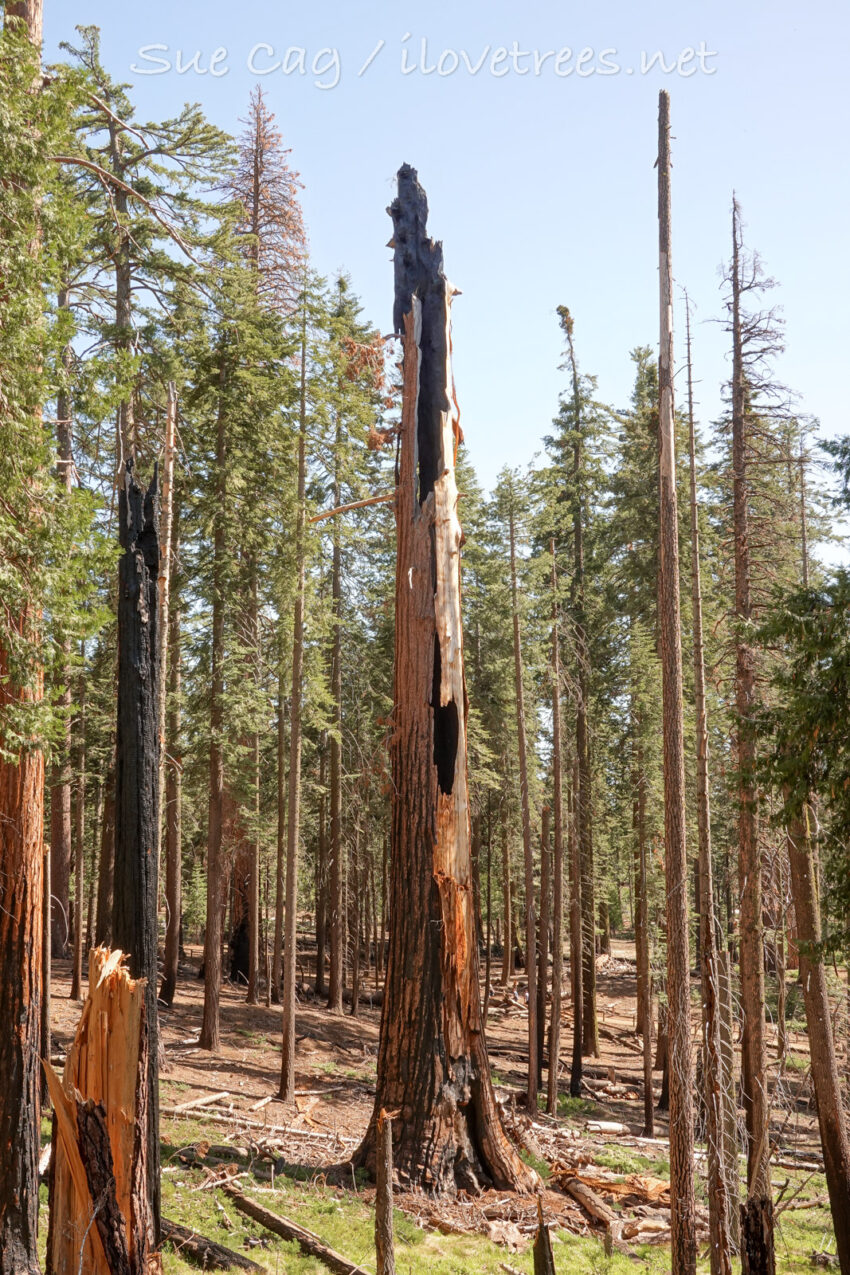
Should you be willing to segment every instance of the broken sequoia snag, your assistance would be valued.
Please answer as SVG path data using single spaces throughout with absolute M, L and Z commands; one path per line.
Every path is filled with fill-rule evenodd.
M 501 1188 L 531 1189 L 538 1181 L 505 1135 L 496 1105 L 485 1046 L 480 1003 L 478 950 L 475 933 L 466 760 L 466 703 L 460 599 L 460 529 L 454 467 L 460 431 L 450 364 L 450 304 L 453 291 L 442 269 L 442 247 L 426 236 L 427 202 L 413 169 L 405 164 L 398 173 L 398 196 L 390 210 L 394 225 L 395 329 L 403 338 L 403 397 L 396 509 L 397 542 L 392 824 L 389 952 L 381 1028 L 375 1110 L 356 1161 L 375 1173 L 377 1127 L 381 1109 L 400 1113 L 393 1123 L 393 1160 L 400 1183 L 434 1192 L 477 1189 L 491 1182 Z
M 153 1242 L 153 1218 L 147 1190 L 148 1035 L 145 1031 L 146 989 L 142 980 L 133 980 L 122 963 L 122 953 L 98 947 L 90 953 L 89 992 L 73 1044 L 68 1052 L 61 1082 L 51 1066 L 45 1068 L 54 1109 L 47 1261 L 47 1275 L 151 1275 L 162 1270 Z

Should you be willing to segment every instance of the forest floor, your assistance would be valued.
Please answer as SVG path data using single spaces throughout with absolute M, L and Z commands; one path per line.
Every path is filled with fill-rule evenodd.
M 166 1058 L 161 1072 L 163 1215 L 250 1257 L 268 1272 L 310 1274 L 326 1268 L 238 1213 L 215 1184 L 225 1178 L 265 1207 L 307 1228 L 366 1272 L 374 1270 L 374 1188 L 347 1164 L 367 1126 L 374 1099 L 380 1008 L 369 1003 L 366 979 L 358 1017 L 330 1015 L 322 1002 L 305 997 L 297 1008 L 296 1106 L 277 1102 L 280 1060 L 280 1009 L 245 1004 L 244 989 L 224 984 L 221 1006 L 222 1051 L 214 1057 L 197 1047 L 203 1000 L 198 949 L 187 950 L 174 1006 L 159 1017 Z M 523 1110 L 527 1022 L 521 972 L 509 989 L 493 986 L 487 1029 L 493 1079 L 507 1120 L 524 1144 L 523 1156 L 541 1172 L 545 1220 L 550 1223 L 557 1269 L 593 1275 L 643 1268 L 652 1273 L 669 1270 L 669 1206 L 666 1114 L 656 1113 L 654 1139 L 644 1139 L 641 1044 L 635 1036 L 636 990 L 633 944 L 614 940 L 611 956 L 598 959 L 599 1058 L 585 1060 L 586 1098 L 561 1098 L 556 1119 L 538 1111 L 532 1121 Z M 396 1193 L 396 1262 L 399 1273 L 531 1272 L 531 1245 L 537 1225 L 536 1200 L 491 1190 L 480 1197 L 448 1200 Z M 791 1017 L 784 1065 L 774 1064 L 774 1191 L 777 1202 L 777 1270 L 790 1273 L 812 1269 L 812 1255 L 835 1251 L 811 1095 L 807 1041 L 801 1020 Z M 76 1029 L 81 1006 L 69 999 L 70 969 L 61 961 L 54 965 L 52 1014 L 54 1058 L 63 1054 Z M 607 1254 L 602 1228 L 559 1185 L 559 1170 L 579 1174 L 617 1215 L 616 1242 Z M 164 1258 L 166 1275 L 194 1269 L 167 1245 Z M 567 1001 L 562 1036 L 562 1057 L 569 1058 L 571 1014 Z M 698 1200 L 705 1201 L 704 1157 L 698 1157 Z M 700 1270 L 708 1269 L 703 1205 Z M 800 1001 L 789 980 L 789 1010 Z M 695 1026 L 700 1007 L 694 979 Z

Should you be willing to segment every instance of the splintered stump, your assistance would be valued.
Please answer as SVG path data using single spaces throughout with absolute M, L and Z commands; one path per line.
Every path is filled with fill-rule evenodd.
M 414 170 L 405 164 L 398 173 L 398 196 L 392 206 L 395 284 L 394 327 L 403 344 L 403 391 L 395 506 L 397 538 L 391 833 L 390 938 L 373 1118 L 356 1160 L 375 1174 L 381 1109 L 399 1113 L 392 1126 L 394 1171 L 402 1184 L 436 1193 L 490 1186 L 528 1190 L 537 1183 L 536 1174 L 524 1164 L 502 1127 L 491 1081 L 480 1003 L 478 949 L 474 910 L 467 771 L 467 701 L 464 675 L 460 567 L 461 531 L 454 463 L 461 435 L 451 367 L 450 305 L 454 291 L 443 272 L 442 247 L 426 235 L 427 201 Z
M 145 981 L 132 979 L 122 964 L 123 953 L 99 947 L 90 953 L 89 992 L 74 1041 L 67 1055 L 62 1081 L 49 1065 L 46 1073 L 54 1110 L 47 1263 L 48 1275 L 151 1275 L 162 1270 L 159 1255 L 153 1252 L 153 1218 L 147 1190 L 147 1111 L 148 1097 L 147 1034 L 144 1030 Z

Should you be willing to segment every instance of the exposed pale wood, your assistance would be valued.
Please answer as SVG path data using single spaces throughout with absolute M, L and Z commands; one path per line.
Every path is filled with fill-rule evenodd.
M 118 1270 L 135 1275 L 149 1275 L 161 1269 L 153 1241 L 153 1220 L 146 1185 L 147 1161 L 147 1035 L 144 1030 L 145 981 L 131 979 L 119 952 L 97 947 L 90 953 L 88 994 L 74 1041 L 68 1052 L 61 1084 L 52 1067 L 47 1072 L 55 1113 L 48 1250 L 51 1275 L 114 1275 Z
M 395 499 L 395 493 L 391 492 L 352 502 L 347 503 L 309 518 L 308 523 L 314 524 L 347 512 L 382 503 L 387 503 Z

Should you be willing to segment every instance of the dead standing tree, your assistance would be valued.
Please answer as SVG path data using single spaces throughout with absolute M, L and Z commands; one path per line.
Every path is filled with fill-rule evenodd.
M 159 1145 L 157 979 L 157 832 L 159 819 L 158 650 L 158 590 L 159 542 L 157 474 L 144 496 L 133 475 L 133 461 L 127 461 L 124 486 L 119 495 L 120 540 L 124 551 L 119 563 L 118 632 L 118 718 L 117 725 L 113 944 L 128 954 L 131 978 L 146 979 L 143 1028 L 148 1071 L 147 1128 L 147 1187 L 154 1228 L 154 1242 L 158 1241 L 160 1184 Z
M 659 436 L 660 648 L 662 669 L 667 947 L 668 1036 L 670 1091 L 671 1242 L 672 1270 L 678 1275 L 692 1275 L 696 1268 L 696 1245 L 694 1179 L 694 1123 L 692 1097 L 688 916 L 683 705 L 675 439 L 671 227 L 669 95 L 663 90 L 659 96 L 658 197 L 659 209 L 660 343 L 659 372 Z
M 390 937 L 374 1113 L 356 1160 L 374 1173 L 378 1122 L 382 1110 L 400 1112 L 393 1124 L 395 1168 L 400 1181 L 435 1192 L 476 1189 L 490 1180 L 503 1188 L 531 1189 L 537 1180 L 505 1135 L 497 1109 L 484 1040 L 473 897 L 466 759 L 466 698 L 460 601 L 460 531 L 454 465 L 460 430 L 450 365 L 450 306 L 453 290 L 443 272 L 442 247 L 426 236 L 427 201 L 414 170 L 405 164 L 398 173 L 398 195 L 390 210 L 394 225 L 395 331 L 403 336 L 403 401 L 396 497 L 397 540 L 392 819 Z

